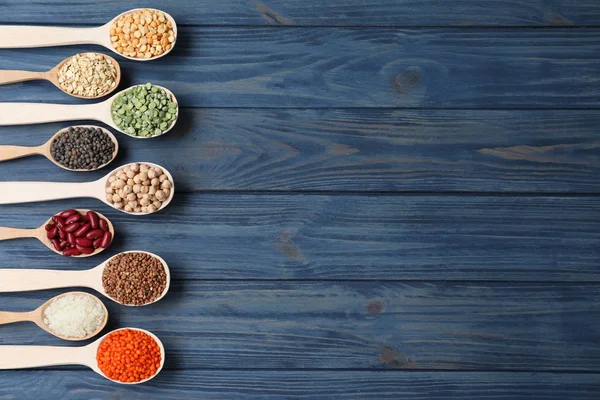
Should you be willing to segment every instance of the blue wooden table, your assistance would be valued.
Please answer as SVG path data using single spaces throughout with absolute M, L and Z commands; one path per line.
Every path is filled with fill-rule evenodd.
M 171 266 L 173 281 L 168 297 L 153 306 L 131 309 L 106 301 L 111 317 L 107 330 L 130 325 L 150 330 L 163 340 L 168 355 L 164 371 L 150 383 L 134 387 L 115 385 L 81 366 L 0 372 L 0 399 L 396 399 L 600 399 L 600 3 L 596 0 L 485 1 L 393 0 L 205 0 L 143 1 L 81 0 L 76 2 L 0 0 L 0 24 L 101 25 L 129 7 L 146 6 L 165 9 L 179 22 L 179 40 L 171 55 L 147 64 L 120 59 L 125 86 L 149 81 L 171 88 L 183 106 L 176 129 L 163 137 L 142 142 L 118 135 L 122 151 L 113 165 L 145 160 L 167 166 L 179 187 L 173 202 L 165 212 L 147 217 L 129 217 L 90 199 L 0 207 L 0 226 L 37 227 L 55 212 L 72 207 L 95 208 L 111 218 L 118 232 L 114 244 L 101 255 L 83 261 L 55 256 L 34 239 L 0 243 L 0 268 L 86 269 L 123 250 L 140 249 L 159 253 Z M 60 170 L 41 157 L 2 163 L 0 180 L 39 180 L 82 181 L 102 176 L 106 171 L 79 175 Z M 77 46 L 60 48 L 0 50 L 0 69 L 46 70 L 71 54 L 100 47 Z M 0 86 L 0 101 L 80 103 L 43 81 Z M 0 145 L 39 145 L 67 123 L 0 128 Z M 0 326 L 0 344 L 68 345 L 28 323 Z M 62 290 L 0 295 L 0 311 L 31 310 Z

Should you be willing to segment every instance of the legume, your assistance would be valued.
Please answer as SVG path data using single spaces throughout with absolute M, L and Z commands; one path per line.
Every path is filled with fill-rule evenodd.
M 132 329 L 124 329 L 109 333 L 98 347 L 96 358 L 100 370 L 110 379 L 122 382 L 138 382 L 153 377 L 157 372 L 161 365 L 162 357 L 160 348 L 155 340 L 144 332 Z
M 96 332 L 105 320 L 106 314 L 104 309 L 96 297 L 88 294 L 77 294 L 73 293 L 62 296 L 51 302 L 44 310 L 44 322 L 52 332 L 62 337 L 75 338 L 83 338 Z
M 112 240 L 112 233 L 110 232 L 108 223 L 103 219 L 99 218 L 95 212 L 90 210 L 84 215 L 76 210 L 70 209 L 62 212 L 52 217 L 52 221 L 45 226 L 47 233 L 47 237 L 51 242 L 55 249 L 60 252 L 65 256 L 77 256 L 83 254 L 92 254 L 99 248 L 107 248 L 110 244 Z M 103 228 L 90 231 L 94 219 L 99 226 L 99 221 L 104 221 Z M 100 238 L 100 241 L 92 240 Z
M 102 278 L 103 286 L 107 294 L 118 302 L 125 305 L 144 305 L 152 302 L 161 296 L 166 287 L 167 281 L 166 273 L 162 262 L 158 259 L 150 254 L 137 252 L 119 254 L 110 260 L 106 265 L 104 269 Z
M 162 11 L 150 9 L 144 9 L 126 14 L 117 19 L 110 28 L 111 42 L 116 51 L 123 55 L 130 57 L 148 59 L 156 57 L 171 49 L 174 44 L 176 38 L 172 23 Z
M 70 169 L 77 169 L 94 170 L 110 162 L 114 156 L 115 148 L 115 144 L 111 139 L 109 135 L 99 128 L 77 127 L 71 127 L 58 135 L 51 144 L 50 152 L 53 159 L 60 164 Z
M 161 88 L 155 86 L 150 83 L 143 85 L 135 86 L 120 94 L 113 102 L 111 106 L 111 112 L 112 118 L 115 123 L 122 131 L 134 136 L 152 137 L 160 135 L 170 128 L 171 124 L 177 119 L 178 112 L 178 108 L 177 104 L 170 94 Z
M 102 96 L 108 93 L 116 87 L 117 73 L 116 68 L 111 61 L 102 54 L 98 53 L 81 53 L 70 58 L 58 71 L 58 81 L 61 88 L 71 94 L 86 97 L 97 97 Z
M 151 166 L 146 164 L 139 164 L 135 163 L 127 165 L 109 177 L 106 189 L 106 200 L 117 209 L 123 209 L 128 212 L 141 213 L 151 213 L 160 209 L 165 201 L 169 198 L 173 189 L 173 184 L 167 175 L 160 168 Z

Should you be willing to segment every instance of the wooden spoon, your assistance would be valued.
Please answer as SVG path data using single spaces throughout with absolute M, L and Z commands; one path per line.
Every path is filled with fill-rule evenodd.
M 43 304 L 35 310 L 28 312 L 0 312 L 0 325 L 8 324 L 17 322 L 28 321 L 33 322 L 47 332 L 61 339 L 72 341 L 78 341 L 90 339 L 102 331 L 106 325 L 108 320 L 108 311 L 103 303 L 95 296 L 91 294 L 83 292 L 69 292 L 54 297 Z M 95 331 L 88 334 L 83 338 L 60 335 L 51 329 L 44 321 L 46 308 L 52 303 L 60 298 L 69 295 L 83 295 L 88 296 L 98 303 L 104 309 L 104 320 Z
M 0 269 L 0 292 L 13 292 L 43 290 L 48 289 L 74 287 L 87 287 L 95 290 L 110 299 L 120 304 L 128 306 L 135 306 L 120 303 L 106 292 L 103 285 L 102 278 L 105 267 L 117 254 L 92 269 L 76 271 L 68 270 L 19 269 Z M 170 271 L 168 265 L 161 257 L 149 252 L 134 250 L 136 251 L 128 251 L 118 254 L 135 253 L 143 253 L 148 254 L 158 259 L 163 265 L 166 275 L 166 285 L 162 294 L 156 299 L 150 303 L 143 305 L 153 304 L 160 300 L 165 296 L 169 289 L 170 283 Z
M 162 369 L 164 365 L 165 355 L 164 347 L 160 339 L 150 332 L 139 328 L 122 328 L 111 332 L 103 336 L 89 345 L 81 347 L 51 346 L 36 346 L 4 345 L 0 346 L 0 370 L 29 368 L 62 365 L 82 365 L 87 366 L 100 375 L 116 383 L 125 384 L 138 384 L 146 382 L 155 377 Z M 100 345 L 105 338 L 112 333 L 123 329 L 129 329 L 143 332 L 153 338 L 156 342 L 160 349 L 161 355 L 161 360 L 160 365 L 155 375 L 147 379 L 137 382 L 122 382 L 110 379 L 99 369 L 96 359 L 97 352 Z
M 0 204 L 10 204 L 23 203 L 85 197 L 95 198 L 116 209 L 118 209 L 106 200 L 106 188 L 110 185 L 109 180 L 110 176 L 115 174 L 123 167 L 122 165 L 96 181 L 76 183 L 58 182 L 0 182 Z M 173 179 L 170 173 L 160 165 L 147 162 L 143 162 L 149 166 L 161 168 L 163 172 L 173 184 L 169 196 L 155 212 L 162 210 L 170 203 L 174 195 L 175 188 Z M 133 212 L 129 212 L 122 209 L 118 210 L 131 215 L 146 215 L 151 213 Z
M 43 225 L 38 228 L 30 229 L 24 229 L 5 227 L 0 227 L 0 241 L 22 238 L 36 238 L 41 241 L 44 245 L 57 254 L 63 255 L 60 251 L 56 250 L 51 241 L 47 237 L 47 233 L 45 229 L 46 225 L 53 221 L 51 216 Z M 108 218 L 98 212 L 94 211 L 98 216 L 100 218 L 105 219 L 112 236 L 111 243 L 115 236 L 114 226 Z M 105 250 L 104 248 L 100 247 L 90 254 L 84 254 L 72 256 L 73 257 L 83 258 L 93 256 Z M 83 209 L 77 209 L 80 213 L 84 215 L 91 210 Z
M 118 131 L 131 137 L 138 139 L 148 139 L 148 137 L 136 136 L 123 131 L 116 124 L 112 119 L 111 110 L 111 106 L 114 100 L 122 93 L 134 87 L 130 87 L 119 92 L 107 99 L 101 102 L 93 104 L 78 105 L 62 104 L 40 103 L 27 102 L 23 103 L 17 102 L 8 102 L 0 103 L 0 126 L 32 124 L 66 121 L 85 120 L 95 120 L 103 122 Z M 179 112 L 179 107 L 175 118 L 163 133 L 151 137 L 158 137 L 170 131 L 176 124 Z M 177 100 L 172 92 L 165 88 L 157 85 L 153 85 L 164 90 L 177 105 Z M 0 26 L 0 33 L 2 29 Z
M 115 149 L 110 160 L 106 163 L 101 165 L 94 169 L 71 169 L 59 163 L 52 157 L 51 150 L 52 142 L 61 134 L 72 127 L 69 127 L 62 129 L 52 136 L 47 142 L 40 146 L 31 147 L 23 146 L 18 146 L 0 145 L 0 162 L 34 155 L 43 155 L 60 168 L 71 171 L 80 172 L 87 172 L 102 169 L 113 161 L 117 155 L 119 148 L 118 142 L 115 136 L 108 130 L 99 126 L 85 125 L 75 126 L 71 128 L 87 128 L 100 129 L 109 136 L 111 140 L 115 145 Z
M 41 72 L 17 70 L 0 70 L 0 85 L 5 84 L 21 82 L 33 80 L 45 80 L 49 81 L 62 91 L 65 93 L 74 97 L 85 99 L 95 99 L 106 96 L 116 90 L 120 82 L 121 76 L 120 66 L 116 60 L 110 56 L 100 53 L 80 53 L 83 54 L 94 54 L 98 56 L 102 56 L 115 67 L 116 73 L 115 84 L 109 91 L 98 96 L 91 97 L 78 95 L 66 91 L 59 83 L 58 73 L 66 63 L 70 61 L 72 57 L 67 58 L 50 70 L 45 72 Z M 81 54 L 78 54 L 73 57 L 76 57 Z
M 72 28 L 40 26 L 19 26 L 17 25 L 0 27 L 0 48 L 20 48 L 43 47 L 83 44 L 94 44 L 103 46 L 125 58 L 137 61 L 143 61 L 154 60 L 162 57 L 169 53 L 174 47 L 177 39 L 177 26 L 174 19 L 167 13 L 161 10 L 167 19 L 171 22 L 175 40 L 171 45 L 171 48 L 160 55 L 146 59 L 137 58 L 125 56 L 117 52 L 112 43 L 110 37 L 110 28 L 117 19 L 126 14 L 144 9 L 139 8 L 129 10 L 117 16 L 112 20 L 106 24 L 99 27 L 89 28 Z M 150 10 L 158 11 L 159 10 L 147 8 Z

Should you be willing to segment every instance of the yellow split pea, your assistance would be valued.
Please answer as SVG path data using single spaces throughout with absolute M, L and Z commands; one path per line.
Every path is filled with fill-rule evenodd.
M 144 9 L 126 14 L 117 19 L 112 25 L 110 29 L 111 41 L 115 49 L 122 55 L 135 58 L 150 59 L 161 55 L 172 47 L 175 40 L 175 35 L 172 24 L 163 12 L 156 10 Z

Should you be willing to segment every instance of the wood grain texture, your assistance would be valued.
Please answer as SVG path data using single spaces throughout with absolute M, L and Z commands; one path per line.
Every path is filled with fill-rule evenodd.
M 2 3 L 1 23 L 38 23 L 49 24 L 59 22 L 102 24 L 129 8 L 146 7 L 160 8 L 172 14 L 178 24 L 193 25 L 231 25 L 284 26 L 288 25 L 307 26 L 505 26 L 557 26 L 600 25 L 600 5 L 595 0 L 579 0 L 575 1 L 561 0 L 497 0 L 492 3 L 480 0 L 464 0 L 452 2 L 431 0 L 378 0 L 374 1 L 354 0 L 331 0 L 326 3 L 318 0 L 299 2 L 291 0 L 250 0 L 246 1 L 228 0 L 218 2 L 206 0 L 180 0 L 169 2 L 140 0 L 130 1 L 124 6 L 122 2 L 111 0 L 96 1 L 84 0 L 68 5 L 60 1 L 36 1 L 36 7 L 32 7 L 26 2 L 15 0 L 7 0 Z
M 312 107 L 495 108 L 587 108 L 600 106 L 600 45 L 598 29 L 432 29 L 404 30 L 400 29 L 328 28 L 214 28 L 182 27 L 176 47 L 169 56 L 152 62 L 152 68 L 139 68 L 139 62 L 119 60 L 122 64 L 124 84 L 152 82 L 166 87 L 174 92 L 183 107 Z M 91 48 L 74 46 L 55 49 L 3 50 L 0 69 L 47 70 L 66 57 Z M 0 87 L 0 101 L 47 101 L 78 102 L 56 89 L 49 90 L 51 84 L 37 81 Z
M 172 284 L 169 294 L 161 301 L 151 306 L 130 309 L 105 301 L 110 313 L 108 329 L 126 326 L 140 327 L 157 334 L 169 355 L 164 367 L 171 370 L 219 369 L 335 369 L 358 368 L 371 369 L 561 371 L 599 371 L 600 349 L 596 344 L 600 329 L 600 284 L 483 283 L 443 282 L 420 283 L 364 282 L 202 282 L 186 279 Z M 63 345 L 61 341 L 31 324 L 24 323 L 0 326 L 0 344 L 24 344 Z M 14 311 L 33 309 L 60 290 L 24 294 L 3 294 L 0 300 L 0 309 Z
M 76 181 L 103 176 L 107 171 L 123 163 L 143 160 L 152 161 L 168 167 L 175 176 L 179 190 L 188 191 L 222 190 L 329 191 L 394 191 L 398 192 L 435 191 L 571 193 L 575 192 L 600 193 L 600 140 L 596 134 L 600 119 L 596 111 L 492 110 L 386 110 L 364 109 L 292 110 L 230 109 L 183 109 L 174 131 L 162 137 L 142 142 L 115 132 L 121 145 L 121 155 L 107 168 L 96 173 L 75 174 L 60 170 L 41 157 L 3 162 L 0 167 L 10 175 L 35 180 L 45 180 L 50 172 L 59 180 Z M 36 146 L 42 143 L 67 124 L 0 127 L 0 145 Z
M 598 281 L 600 256 L 600 197 L 571 197 L 417 196 L 353 196 L 187 194 L 178 193 L 167 209 L 155 215 L 143 217 L 126 215 L 91 200 L 4 206 L 0 208 L 2 224 L 15 227 L 37 227 L 57 212 L 76 207 L 95 209 L 106 215 L 115 225 L 115 241 L 106 252 L 83 261 L 56 256 L 34 238 L 0 243 L 2 266 L 17 268 L 38 267 L 83 269 L 97 265 L 116 252 L 135 249 L 157 252 L 172 266 L 173 279 L 386 279 L 438 280 Z
M 502 399 L 507 400 L 562 400 L 567 399 L 596 400 L 599 388 L 599 374 L 468 372 L 454 373 L 450 372 L 356 371 L 164 371 L 151 382 L 138 386 L 128 386 L 107 384 L 105 379 L 90 371 L 4 371 L 0 377 L 0 391 L 5 399 L 26 399 L 55 398 L 81 400 L 126 399 L 130 400 L 249 399 L 307 399 L 314 400 L 337 399 L 393 400 L 409 398 L 416 400 L 463 400 L 467 399 L 488 400 Z

